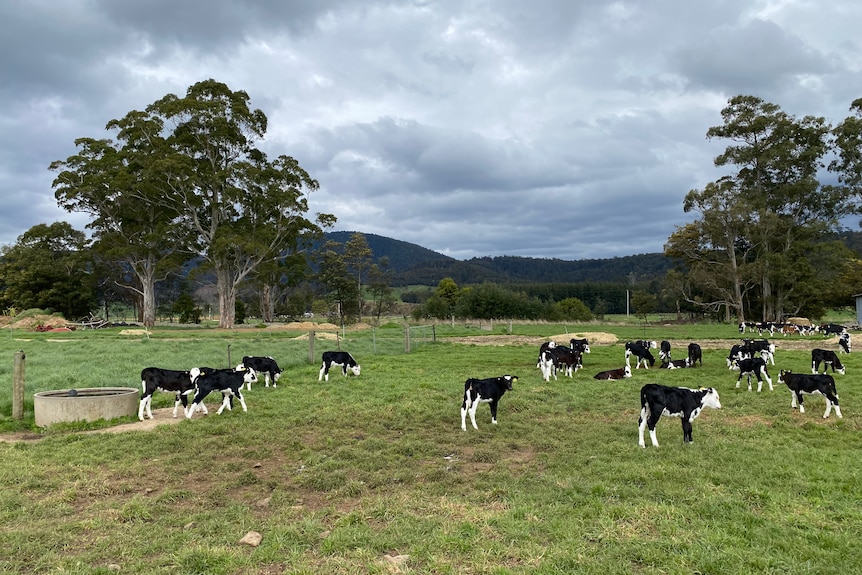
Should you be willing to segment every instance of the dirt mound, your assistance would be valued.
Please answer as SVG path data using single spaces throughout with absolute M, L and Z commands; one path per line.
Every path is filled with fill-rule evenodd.
M 316 330 L 332 331 L 339 330 L 338 326 L 331 323 L 299 322 L 290 322 L 283 324 L 272 324 L 266 327 L 268 329 L 276 329 L 296 331 L 318 331 Z
M 36 330 L 37 327 L 50 328 L 71 328 L 75 326 L 74 322 L 70 322 L 59 316 L 46 314 L 37 314 L 20 319 L 10 316 L 0 316 L 0 327 L 14 329 L 23 329 Z

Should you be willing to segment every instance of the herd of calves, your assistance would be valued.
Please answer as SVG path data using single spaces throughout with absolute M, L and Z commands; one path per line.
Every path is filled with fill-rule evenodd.
M 640 390 L 641 408 L 639 419 L 639 446 L 645 447 L 644 432 L 648 427 L 652 444 L 658 446 L 655 430 L 656 425 L 662 415 L 681 418 L 684 443 L 692 443 L 692 422 L 700 413 L 704 407 L 721 408 L 718 392 L 714 388 L 694 389 L 647 384 Z M 844 374 L 845 368 L 834 351 L 817 348 L 812 350 L 812 374 L 793 373 L 789 370 L 780 370 L 778 383 L 787 385 L 792 395 L 792 407 L 804 413 L 803 394 L 819 394 L 825 398 L 827 408 L 822 418 L 828 418 L 833 408 L 838 418 L 842 417 L 834 379 L 826 370 Z M 593 377 L 600 380 L 612 380 L 632 377 L 631 356 L 636 358 L 636 369 L 653 367 L 656 360 L 651 350 L 657 349 L 662 369 L 691 368 L 702 364 L 702 350 L 698 343 L 689 343 L 686 358 L 674 360 L 671 356 L 671 344 L 667 341 L 660 342 L 639 340 L 625 343 L 625 366 L 600 372 Z M 774 365 L 775 345 L 764 339 L 743 339 L 741 344 L 733 346 L 727 358 L 727 368 L 739 370 L 736 388 L 740 387 L 742 377 L 746 375 L 748 390 L 752 389 L 752 375 L 757 379 L 759 393 L 765 379 L 772 391 L 773 384 L 768 372 L 768 364 Z M 466 380 L 461 412 L 461 428 L 466 431 L 466 416 L 469 415 L 473 427 L 477 429 L 475 415 L 479 403 L 489 403 L 493 424 L 497 423 L 497 406 L 500 399 L 518 378 L 509 374 L 498 377 L 485 379 L 470 379 Z M 587 339 L 571 339 L 568 346 L 560 345 L 552 341 L 546 342 L 540 347 L 537 368 L 541 369 L 543 380 L 548 381 L 560 372 L 570 376 L 583 366 L 583 355 L 591 352 Z M 828 335 L 835 333 L 839 335 L 839 351 L 850 354 L 851 344 L 850 333 L 842 326 L 830 324 L 819 331 Z M 748 326 L 740 324 L 741 333 Z
M 211 392 L 222 392 L 222 402 L 216 414 L 232 409 L 233 397 L 239 400 L 244 412 L 248 410 L 241 389 L 248 389 L 263 375 L 266 387 L 276 386 L 282 371 L 275 360 L 270 357 L 245 356 L 235 368 L 222 369 L 196 367 L 186 371 L 149 367 L 141 371 L 142 391 L 138 414 L 138 419 L 153 418 L 151 408 L 152 396 L 157 391 L 175 393 L 174 418 L 181 403 L 188 420 L 198 411 L 209 413 L 203 401 Z M 639 446 L 645 447 L 644 432 L 648 427 L 652 444 L 658 446 L 655 429 L 661 415 L 681 418 L 684 443 L 692 442 L 692 422 L 705 407 L 721 408 L 719 396 L 715 388 L 695 389 L 648 384 L 640 390 Z M 828 418 L 833 408 L 838 418 L 842 417 L 834 379 L 826 370 L 845 374 L 845 368 L 834 351 L 816 348 L 812 352 L 812 374 L 799 374 L 780 369 L 778 383 L 787 385 L 792 395 L 792 407 L 804 413 L 803 394 L 819 394 L 825 398 L 827 408 L 822 418 Z M 625 366 L 599 372 L 593 378 L 600 380 L 614 380 L 632 377 L 631 356 L 636 358 L 636 369 L 653 367 L 656 360 L 651 350 L 659 349 L 660 369 L 692 368 L 702 364 L 702 350 L 698 343 L 689 343 L 685 359 L 671 359 L 671 343 L 640 340 L 625 343 Z M 736 388 L 740 387 L 742 377 L 746 375 L 748 390 L 752 389 L 752 375 L 757 379 L 759 393 L 765 380 L 774 389 L 767 366 L 774 365 L 775 345 L 764 339 L 743 339 L 741 344 L 733 345 L 727 359 L 727 368 L 739 370 Z M 498 400 L 518 381 L 518 376 L 504 375 L 499 377 L 465 380 L 461 410 L 461 428 L 466 431 L 467 414 L 476 430 L 476 412 L 480 403 L 489 403 L 493 425 L 497 423 Z M 587 339 L 571 339 L 568 347 L 551 341 L 541 344 L 537 365 L 545 382 L 561 372 L 570 377 L 583 366 L 583 355 L 591 353 Z M 360 374 L 360 366 L 348 351 L 327 351 L 323 353 L 318 380 L 328 379 L 331 366 L 341 367 L 343 374 Z M 845 327 L 830 324 L 823 332 L 839 334 L 839 351 L 850 354 L 851 338 Z M 740 324 L 741 333 L 748 326 Z
M 263 375 L 266 387 L 276 387 L 282 371 L 275 360 L 271 357 L 245 356 L 240 364 L 234 368 L 220 369 L 205 367 L 196 367 L 186 371 L 149 367 L 141 371 L 142 393 L 139 406 L 138 417 L 142 422 L 146 416 L 152 420 L 151 402 L 153 394 L 157 391 L 175 393 L 173 417 L 177 416 L 179 405 L 183 405 L 185 418 L 191 419 L 195 412 L 202 411 L 205 416 L 208 412 L 203 400 L 212 392 L 222 392 L 222 402 L 217 412 L 220 415 L 225 408 L 231 411 L 234 396 L 240 401 L 243 411 L 248 411 L 242 392 L 243 386 L 250 390 L 252 383 L 257 383 L 259 375 Z M 344 375 L 350 372 L 358 376 L 360 372 L 360 366 L 350 353 L 341 351 L 327 351 L 322 353 L 322 363 L 318 378 L 328 380 L 330 369 L 334 366 L 340 366 Z M 192 396 L 192 403 L 188 404 L 188 396 Z

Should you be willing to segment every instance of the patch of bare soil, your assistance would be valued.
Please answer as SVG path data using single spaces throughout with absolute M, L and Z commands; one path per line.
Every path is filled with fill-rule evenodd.
M 538 346 L 547 341 L 551 340 L 564 344 L 568 344 L 569 340 L 586 338 L 591 345 L 613 345 L 619 341 L 616 335 L 603 332 L 585 332 L 581 333 L 574 333 L 562 334 L 549 337 L 509 335 L 493 335 L 440 338 L 444 341 L 472 345 L 502 346 L 507 345 L 534 345 Z
M 85 434 L 108 433 L 117 433 L 137 431 L 150 431 L 161 425 L 172 425 L 181 422 L 185 417 L 179 412 L 177 418 L 172 417 L 173 407 L 153 409 L 153 419 L 147 418 L 143 421 L 121 424 L 101 429 L 81 432 Z M 13 432 L 15 433 L 0 434 L 0 443 L 15 443 L 27 441 L 34 441 L 42 439 L 44 435 L 32 432 Z

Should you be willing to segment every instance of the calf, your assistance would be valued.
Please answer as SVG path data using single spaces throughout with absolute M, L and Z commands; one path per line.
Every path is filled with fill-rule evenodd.
M 688 362 L 690 367 L 694 367 L 696 362 L 700 362 L 699 363 L 702 368 L 702 350 L 700 345 L 693 342 L 688 345 Z
M 617 380 L 625 378 L 630 378 L 632 375 L 630 365 L 626 364 L 624 367 L 617 369 L 604 371 L 597 373 L 594 377 L 594 379 L 601 380 Z
M 556 342 L 552 341 L 548 341 L 541 344 L 537 363 L 537 368 L 541 368 L 541 365 L 544 352 L 548 350 L 556 347 Z
M 842 325 L 831 323 L 827 324 L 819 325 L 819 330 L 824 336 L 828 336 L 834 334 L 839 335 L 846 332 L 846 327 Z
M 518 376 L 504 375 L 498 377 L 483 379 L 477 379 L 471 378 L 466 380 L 464 386 L 464 394 L 461 409 L 461 428 L 466 432 L 466 417 L 469 412 L 473 428 L 478 429 L 475 416 L 479 403 L 489 403 L 493 424 L 497 425 L 497 408 L 499 400 L 507 390 L 512 390 L 514 382 L 518 381 Z
M 756 340 L 744 339 L 740 351 L 741 357 L 752 357 L 756 354 L 758 354 L 766 361 L 774 365 L 775 344 L 771 343 L 765 339 Z
M 728 369 L 733 369 L 737 367 L 737 363 L 742 357 L 741 351 L 742 347 L 740 344 L 734 344 L 731 348 L 729 354 L 726 359 L 727 359 L 727 365 Z
M 583 355 L 584 353 L 589 354 L 590 352 L 590 347 L 587 338 L 580 339 L 576 339 L 572 338 L 570 341 L 570 347 L 574 350 L 581 352 Z
M 639 436 L 638 445 L 645 449 L 644 430 L 648 427 L 653 446 L 659 446 L 656 436 L 655 428 L 661 416 L 681 417 L 684 443 L 692 443 L 692 422 L 700 413 L 704 407 L 721 408 L 718 392 L 713 388 L 696 390 L 678 387 L 672 387 L 656 384 L 647 384 L 642 387 L 640 395 L 641 403 L 641 409 L 638 422 L 639 426 Z
M 265 387 L 269 387 L 271 380 L 274 388 L 277 386 L 277 382 L 281 376 L 282 370 L 274 359 L 268 356 L 264 357 L 246 356 L 242 360 L 242 366 L 252 369 L 259 374 L 263 374 L 265 379 Z M 251 389 L 249 384 L 248 390 Z
M 824 374 L 831 366 L 833 373 L 837 372 L 841 374 L 845 374 L 845 368 L 834 351 L 816 348 L 811 351 L 812 363 L 812 374 L 818 374 L 820 365 L 823 362 Z
M 679 359 L 677 360 L 668 360 L 663 362 L 659 367 L 661 369 L 676 369 L 685 368 L 689 367 L 688 359 Z
M 237 397 L 241 403 L 243 411 L 247 412 L 247 406 L 242 395 L 242 388 L 247 383 L 253 383 L 258 380 L 254 370 L 245 368 L 214 370 L 208 370 L 204 368 L 193 368 L 191 373 L 196 389 L 193 402 L 186 410 L 185 414 L 187 419 L 191 419 L 192 415 L 199 410 L 207 411 L 202 400 L 213 391 L 220 391 L 223 396 L 221 405 L 216 413 L 220 415 L 225 408 L 232 409 L 231 401 L 233 397 Z
M 735 388 L 740 388 L 741 376 L 747 375 L 748 391 L 752 391 L 751 380 L 752 374 L 756 376 L 758 383 L 758 394 L 762 389 L 763 381 L 764 377 L 768 383 L 770 390 L 773 390 L 773 385 L 768 373 L 765 359 L 758 357 L 752 358 L 744 358 L 739 360 L 737 364 L 740 371 Z
M 360 366 L 350 353 L 342 351 L 327 351 L 322 353 L 322 366 L 319 373 L 318 381 L 324 380 L 328 382 L 328 373 L 332 365 L 340 366 L 345 377 L 347 376 L 349 369 L 356 376 L 360 376 Z
M 847 332 L 843 332 L 839 337 L 838 343 L 840 347 L 839 351 L 845 353 L 849 354 L 851 347 L 851 335 Z
M 627 342 L 625 345 L 625 358 L 626 364 L 629 364 L 629 356 L 633 354 L 637 357 L 636 369 L 639 369 L 642 363 L 646 369 L 655 364 L 655 357 L 648 351 L 650 350 L 641 343 L 643 342 Z
M 155 391 L 170 392 L 175 394 L 175 404 L 172 417 L 176 417 L 179 404 L 182 403 L 184 411 L 188 405 L 187 396 L 193 393 L 195 388 L 189 371 L 182 371 L 165 369 L 154 367 L 149 367 L 142 370 L 141 377 L 142 393 L 139 405 L 138 417 L 140 421 L 144 420 L 145 409 L 149 419 L 153 419 L 151 408 L 152 396 Z
M 671 345 L 669 341 L 663 340 L 660 344 L 659 358 L 664 361 L 668 361 L 671 360 Z
M 797 400 L 800 413 L 804 413 L 803 394 L 819 394 L 824 396 L 826 403 L 826 410 L 823 416 L 824 419 L 829 417 L 832 407 L 834 406 L 837 417 L 842 419 L 834 378 L 827 374 L 795 374 L 788 370 L 780 370 L 779 375 L 779 383 L 785 383 L 791 391 L 792 397 L 791 408 L 797 408 Z
M 552 374 L 556 380 L 556 371 L 560 369 L 564 370 L 565 375 L 570 377 L 582 366 L 581 353 L 565 346 L 554 346 L 556 347 L 546 349 L 542 354 L 540 358 L 540 365 L 544 380 L 548 382 Z

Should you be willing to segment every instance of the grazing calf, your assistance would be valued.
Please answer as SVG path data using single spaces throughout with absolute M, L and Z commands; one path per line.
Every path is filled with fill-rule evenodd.
M 322 366 L 319 373 L 318 381 L 324 379 L 328 382 L 328 374 L 330 369 L 333 365 L 340 366 L 345 377 L 347 376 L 349 369 L 356 376 L 360 376 L 360 366 L 350 353 L 342 351 L 327 351 L 322 353 Z
M 849 354 L 851 349 L 851 337 L 849 332 L 843 332 L 839 337 L 838 343 L 840 347 L 839 351 L 845 353 Z
M 747 339 L 743 339 L 743 343 L 740 349 L 740 353 L 741 357 L 754 357 L 755 354 L 759 354 L 764 360 L 774 365 L 775 344 L 771 343 L 765 339 L 755 340 Z
M 700 413 L 704 407 L 721 408 L 718 392 L 713 388 L 696 390 L 678 387 L 672 387 L 656 384 L 647 384 L 642 387 L 640 395 L 641 403 L 641 409 L 638 422 L 639 426 L 639 435 L 638 446 L 645 448 L 644 431 L 648 427 L 653 446 L 659 446 L 656 436 L 655 428 L 661 416 L 681 417 L 684 443 L 692 443 L 692 422 Z
M 752 391 L 751 380 L 751 376 L 755 375 L 758 382 L 758 394 L 762 389 L 763 381 L 764 377 L 768 383 L 770 390 L 773 390 L 773 385 L 768 373 L 765 359 L 758 357 L 752 358 L 743 358 L 738 361 L 738 365 L 740 372 L 735 388 L 740 388 L 741 376 L 747 375 L 748 391 Z
M 185 413 L 187 420 L 191 418 L 196 411 L 201 410 L 206 414 L 208 413 L 203 403 L 204 398 L 214 391 L 220 391 L 223 396 L 221 405 L 217 411 L 219 416 L 225 408 L 232 410 L 232 398 L 237 397 L 241 404 L 243 411 L 247 412 L 247 406 L 242 395 L 242 388 L 247 383 L 253 383 L 258 380 L 254 370 L 245 368 L 213 370 L 206 370 L 206 368 L 192 368 L 191 373 L 196 389 L 193 402 L 187 409 Z
M 277 386 L 277 382 L 282 374 L 282 370 L 274 359 L 268 356 L 264 357 L 250 356 L 244 356 L 241 365 L 246 368 L 253 369 L 256 373 L 264 375 L 265 381 L 265 387 L 269 387 L 271 380 L 274 388 Z M 250 390 L 250 386 L 246 389 Z
M 689 367 L 688 359 L 679 359 L 677 360 L 671 360 L 663 361 L 659 368 L 662 369 L 676 369 L 685 368 Z
M 843 375 L 845 374 L 845 368 L 834 351 L 816 348 L 811 351 L 812 363 L 812 374 L 818 374 L 820 365 L 823 362 L 824 374 L 831 366 L 833 373 L 837 372 Z
M 739 360 L 742 359 L 741 351 L 742 347 L 740 344 L 734 344 L 731 348 L 729 354 L 726 359 L 727 359 L 727 365 L 728 369 L 733 369 L 738 366 L 736 365 Z
M 829 417 L 832 407 L 834 406 L 837 417 L 842 419 L 834 378 L 827 374 L 795 374 L 788 370 L 780 370 L 779 375 L 779 383 L 785 383 L 791 391 L 792 397 L 791 408 L 797 408 L 797 400 L 800 413 L 804 413 L 803 394 L 819 394 L 824 396 L 826 403 L 826 410 L 823 416 L 824 419 Z
M 498 377 L 483 379 L 477 379 L 471 378 L 466 380 L 464 386 L 464 394 L 461 409 L 461 428 L 466 432 L 466 417 L 469 412 L 473 428 L 478 429 L 475 416 L 479 403 L 489 403 L 493 424 L 497 425 L 497 408 L 499 400 L 507 390 L 512 390 L 514 382 L 518 382 L 518 376 L 504 375 Z
M 635 355 L 637 358 L 636 369 L 640 368 L 642 363 L 646 369 L 655 364 L 655 357 L 650 353 L 648 348 L 642 345 L 642 342 L 627 342 L 625 345 L 625 359 L 627 366 L 629 363 L 629 359 L 630 355 Z
M 700 345 L 693 342 L 688 345 L 688 362 L 690 367 L 694 367 L 696 362 L 700 362 L 699 363 L 702 368 L 702 350 Z
M 632 375 L 630 365 L 626 364 L 624 367 L 617 369 L 604 371 L 597 373 L 594 377 L 594 379 L 601 380 L 617 380 L 625 378 L 630 378 Z
M 647 349 L 655 349 L 657 348 L 657 344 L 655 341 L 645 340 L 638 340 L 633 343 L 635 343 Z
M 671 360 L 671 345 L 669 341 L 663 340 L 660 344 L 659 358 L 663 361 L 667 361 Z
M 175 394 L 175 404 L 172 417 L 176 418 L 178 407 L 181 402 L 185 411 L 188 403 L 187 396 L 193 393 L 195 388 L 189 371 L 170 370 L 154 367 L 149 367 L 142 370 L 141 377 L 142 393 L 139 405 L 138 417 L 140 421 L 144 420 L 145 409 L 149 419 L 153 419 L 151 408 L 152 396 L 155 391 L 170 392 Z

